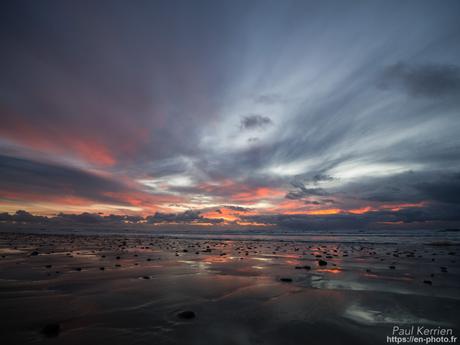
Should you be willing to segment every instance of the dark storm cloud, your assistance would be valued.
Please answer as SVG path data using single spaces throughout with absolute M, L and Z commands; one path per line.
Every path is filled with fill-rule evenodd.
M 456 204 L 460 204 L 460 173 L 458 173 L 453 175 L 447 176 L 447 178 L 436 181 L 424 182 L 416 183 L 415 186 L 420 192 L 430 200 L 435 200 L 441 202 Z
M 71 223 L 94 224 L 105 222 L 106 218 L 96 213 L 91 213 L 85 212 L 81 214 L 67 214 L 61 213 L 56 216 L 56 217 L 52 219 L 60 223 L 70 222 Z
M 284 228 L 293 228 L 299 231 L 306 230 L 345 229 L 353 229 L 374 227 L 385 227 L 389 226 L 402 227 L 401 222 L 407 225 L 416 224 L 419 228 L 437 226 L 442 226 L 451 222 L 460 222 L 460 209 L 457 205 L 446 207 L 442 205 L 435 205 L 423 208 L 407 208 L 396 211 L 373 211 L 358 215 L 350 213 L 346 213 L 330 215 L 307 215 L 297 214 L 293 215 L 277 214 L 241 216 L 244 221 L 261 223 L 269 225 L 275 225 Z
M 91 224 L 112 223 L 114 224 L 139 223 L 145 220 L 145 218 L 140 216 L 124 215 L 117 215 L 111 214 L 106 216 L 96 213 L 84 212 L 80 214 L 76 214 L 60 213 L 56 216 L 47 218 L 47 221 L 52 223 L 63 224 L 69 223 L 70 224 Z
M 50 217 L 38 216 L 23 210 L 17 210 L 14 214 L 4 213 L 0 213 L 0 222 L 9 223 L 43 223 L 63 225 L 68 224 L 124 224 L 128 223 L 133 224 L 139 224 L 145 222 L 151 224 L 179 224 L 200 223 L 217 224 L 222 223 L 224 219 L 216 218 L 207 218 L 202 216 L 200 211 L 190 210 L 180 213 L 165 213 L 157 212 L 153 215 L 144 217 L 128 215 L 116 215 L 112 214 L 105 216 L 98 213 L 94 213 L 84 212 L 79 214 L 61 213 L 55 216 Z
M 341 192 L 345 195 L 363 200 L 382 202 L 391 202 L 410 203 L 426 201 L 441 203 L 459 204 L 460 182 L 460 173 L 454 173 L 434 171 L 416 172 L 408 172 L 393 175 L 388 177 L 368 177 L 358 182 L 354 182 L 342 187 Z
M 14 222 L 35 223 L 40 223 L 47 222 L 49 218 L 41 216 L 36 216 L 26 211 L 22 210 L 17 210 L 14 214 L 10 214 L 6 212 L 2 213 L 0 213 L 0 222 L 5 222 L 9 223 Z
M 121 201 L 107 195 L 108 192 L 115 193 L 122 193 L 129 190 L 119 182 L 78 169 L 49 163 L 42 163 L 30 160 L 5 156 L 0 156 L 0 190 L 12 194 L 20 193 L 44 198 L 50 196 L 58 197 L 73 196 L 106 202 Z
M 248 115 L 243 117 L 240 125 L 241 129 L 252 129 L 263 128 L 267 126 L 272 124 L 272 120 L 268 117 L 257 114 L 251 114 L 253 115 Z
M 412 95 L 416 96 L 437 97 L 452 95 L 460 96 L 460 68 L 456 65 L 430 64 L 412 66 L 405 63 L 397 63 L 397 64 L 387 67 L 384 73 L 381 86 L 388 88 L 395 86 L 404 88 Z
M 223 222 L 223 219 L 214 219 L 207 218 L 202 216 L 200 211 L 192 210 L 188 210 L 182 213 L 165 213 L 157 212 L 152 216 L 146 217 L 146 221 L 151 224 L 162 223 L 206 223 L 217 224 Z

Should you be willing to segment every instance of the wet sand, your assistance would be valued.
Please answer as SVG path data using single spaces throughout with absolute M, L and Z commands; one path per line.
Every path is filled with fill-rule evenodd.
M 450 327 L 459 336 L 460 314 L 460 248 L 456 246 L 413 245 L 312 243 L 291 241 L 217 240 L 131 236 L 36 235 L 0 233 L 0 308 L 2 315 L 0 327 L 1 344 L 297 344 L 385 344 L 394 325 L 417 325 Z

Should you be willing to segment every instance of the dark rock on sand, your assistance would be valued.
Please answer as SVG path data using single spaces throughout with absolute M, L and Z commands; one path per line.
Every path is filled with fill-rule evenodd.
M 177 316 L 178 318 L 183 319 L 192 319 L 196 317 L 195 313 L 192 311 L 190 311 L 186 310 L 188 311 L 183 311 L 178 313 Z
M 327 265 L 327 261 L 323 260 L 319 260 L 318 262 L 319 266 L 323 266 Z
M 59 335 L 61 329 L 60 324 L 56 323 L 46 324 L 41 330 L 41 333 L 47 337 L 55 337 Z
M 39 252 L 38 251 L 34 251 L 32 252 L 31 252 L 30 256 L 35 256 L 39 255 Z
M 430 285 L 432 285 L 432 281 L 430 280 L 424 280 L 424 283 Z
M 290 278 L 280 278 L 280 281 L 284 282 L 288 282 L 288 283 L 292 282 L 292 279 Z

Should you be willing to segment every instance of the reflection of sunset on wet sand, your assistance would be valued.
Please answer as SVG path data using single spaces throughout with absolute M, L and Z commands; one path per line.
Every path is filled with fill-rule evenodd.
M 2 333 L 8 343 L 40 342 L 51 336 L 57 344 L 78 344 L 88 339 L 99 344 L 131 343 L 130 333 L 145 342 L 180 344 L 184 333 L 199 344 L 217 343 L 224 337 L 234 344 L 241 344 L 241 335 L 266 344 L 307 342 L 313 335 L 329 344 L 360 343 L 364 334 L 366 342 L 383 343 L 391 322 L 437 323 L 440 310 L 444 311 L 442 324 L 454 325 L 459 318 L 452 306 L 460 307 L 459 270 L 456 247 L 439 247 L 420 244 L 333 243 L 284 240 L 274 237 L 261 240 L 239 239 L 227 240 L 143 236 L 39 235 L 5 233 L 0 236 L 1 300 L 4 313 L 11 316 L 2 323 Z M 419 305 L 420 298 L 430 303 Z M 353 329 L 357 326 L 361 327 L 359 334 Z

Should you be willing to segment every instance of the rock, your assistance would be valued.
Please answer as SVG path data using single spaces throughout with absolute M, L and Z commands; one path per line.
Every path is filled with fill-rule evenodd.
M 59 334 L 61 329 L 60 324 L 56 323 L 46 324 L 41 330 L 41 333 L 47 337 L 57 337 Z
M 327 265 L 327 261 L 323 260 L 319 260 L 318 262 L 319 266 L 323 266 Z
M 430 280 L 425 280 L 423 281 L 425 284 L 432 285 L 432 281 Z
M 188 311 L 183 311 L 178 313 L 177 316 L 178 318 L 183 319 L 192 319 L 196 317 L 195 313 L 192 311 L 186 310 Z
M 30 256 L 35 256 L 39 255 L 39 252 L 38 251 L 34 251 L 32 252 L 31 252 Z
M 395 269 L 395 266 L 389 266 L 390 269 Z
M 143 276 L 142 278 L 146 280 L 150 279 L 150 277 L 148 276 Z
M 304 266 L 295 266 L 295 269 L 303 269 L 310 270 L 311 268 L 310 266 L 306 265 Z
M 280 278 L 281 283 L 282 282 L 286 282 L 288 283 L 292 282 L 292 279 L 290 278 Z

